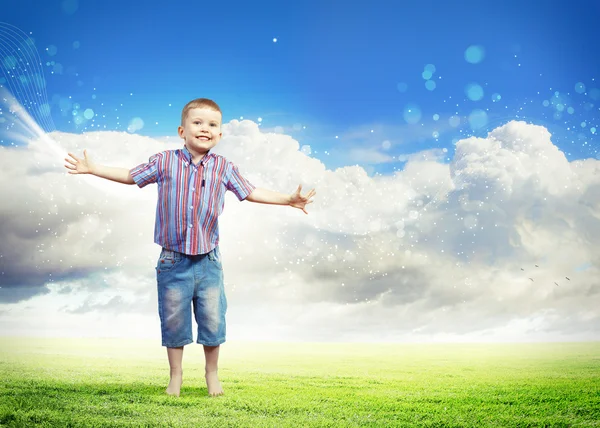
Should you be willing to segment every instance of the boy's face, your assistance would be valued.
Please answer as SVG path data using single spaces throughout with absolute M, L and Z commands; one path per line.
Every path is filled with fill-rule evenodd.
M 207 108 L 194 108 L 189 110 L 187 116 L 183 125 L 178 128 L 179 135 L 185 142 L 187 148 L 194 154 L 205 154 L 217 144 L 222 136 L 221 129 L 221 113 L 217 111 Z

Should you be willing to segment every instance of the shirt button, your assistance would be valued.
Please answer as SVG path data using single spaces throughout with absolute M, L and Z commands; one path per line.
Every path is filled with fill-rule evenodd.
M 193 209 L 193 206 L 190 206 L 189 209 Z
M 193 228 L 193 224 L 189 224 L 189 227 L 192 228 Z

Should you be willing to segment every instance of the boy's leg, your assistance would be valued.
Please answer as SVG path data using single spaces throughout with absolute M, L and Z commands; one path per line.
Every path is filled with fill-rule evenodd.
M 182 362 L 183 352 L 184 346 L 180 347 L 172 348 L 167 348 L 167 351 L 170 368 L 170 381 L 168 386 L 166 390 L 167 394 L 172 395 L 179 396 L 182 383 Z
M 193 302 L 194 311 L 198 327 L 198 337 L 197 342 L 203 344 L 206 364 L 205 374 L 209 396 L 223 395 L 223 390 L 218 378 L 218 368 L 219 346 L 225 342 L 226 332 L 226 322 L 225 318 L 227 307 L 227 302 L 224 290 L 224 280 L 218 247 L 198 259 L 198 279 Z
M 220 346 L 208 346 L 204 345 L 205 361 L 206 361 L 205 370 L 205 377 L 207 384 L 208 391 L 209 395 L 213 396 L 222 395 L 223 391 L 221 384 L 218 378 L 218 364 L 219 352 Z
M 161 325 L 162 345 L 166 347 L 170 368 L 170 381 L 166 390 L 167 394 L 179 396 L 182 379 L 182 366 L 183 346 L 193 342 L 191 318 L 191 303 L 194 291 L 194 285 L 193 272 L 189 258 L 181 253 L 163 249 L 156 268 L 158 288 L 158 306 Z

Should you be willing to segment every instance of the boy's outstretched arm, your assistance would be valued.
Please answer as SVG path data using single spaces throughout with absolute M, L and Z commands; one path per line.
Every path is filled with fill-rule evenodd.
M 301 195 L 302 186 L 300 184 L 298 188 L 293 194 L 289 195 L 260 188 L 255 188 L 252 193 L 245 199 L 251 202 L 281 205 L 289 205 L 293 207 L 301 209 L 304 213 L 308 214 L 305 208 L 306 205 L 315 202 L 311 199 L 316 193 L 314 188 L 305 195 Z
M 86 150 L 83 151 L 84 158 L 79 158 L 69 152 L 68 155 L 72 158 L 65 158 L 65 161 L 70 164 L 64 166 L 68 169 L 69 174 L 90 174 L 113 181 L 125 184 L 136 184 L 130 174 L 130 170 L 125 168 L 111 167 L 92 163 L 88 158 Z

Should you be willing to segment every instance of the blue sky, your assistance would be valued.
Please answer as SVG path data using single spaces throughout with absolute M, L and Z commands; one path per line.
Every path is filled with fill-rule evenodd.
M 445 162 L 451 158 L 455 141 L 467 135 L 485 135 L 489 130 L 514 118 L 546 126 L 553 135 L 553 142 L 571 159 L 598 157 L 600 142 L 592 128 L 600 129 L 600 53 L 597 46 L 600 6 L 594 1 L 549 2 L 545 1 L 462 2 L 453 4 L 441 1 L 369 2 L 314 1 L 292 2 L 171 2 L 61 1 L 3 0 L 1 22 L 15 26 L 33 38 L 41 57 L 54 127 L 61 131 L 78 132 L 100 129 L 126 131 L 134 118 L 142 118 L 143 127 L 132 132 L 150 136 L 175 135 L 182 105 L 194 97 L 209 97 L 221 104 L 225 121 L 242 118 L 260 121 L 262 127 L 290 134 L 330 168 L 357 163 L 367 167 L 369 172 L 389 173 L 402 167 L 403 155 L 434 148 L 446 149 Z M 480 62 L 468 62 L 464 54 L 470 46 L 483 48 Z M 10 44 L 2 44 L 4 83 L 12 77 L 6 75 Z M 469 122 L 468 118 L 476 109 L 485 112 L 484 120 Z M 95 113 L 91 120 L 83 116 L 88 108 Z M 426 67 L 434 73 L 422 75 Z

